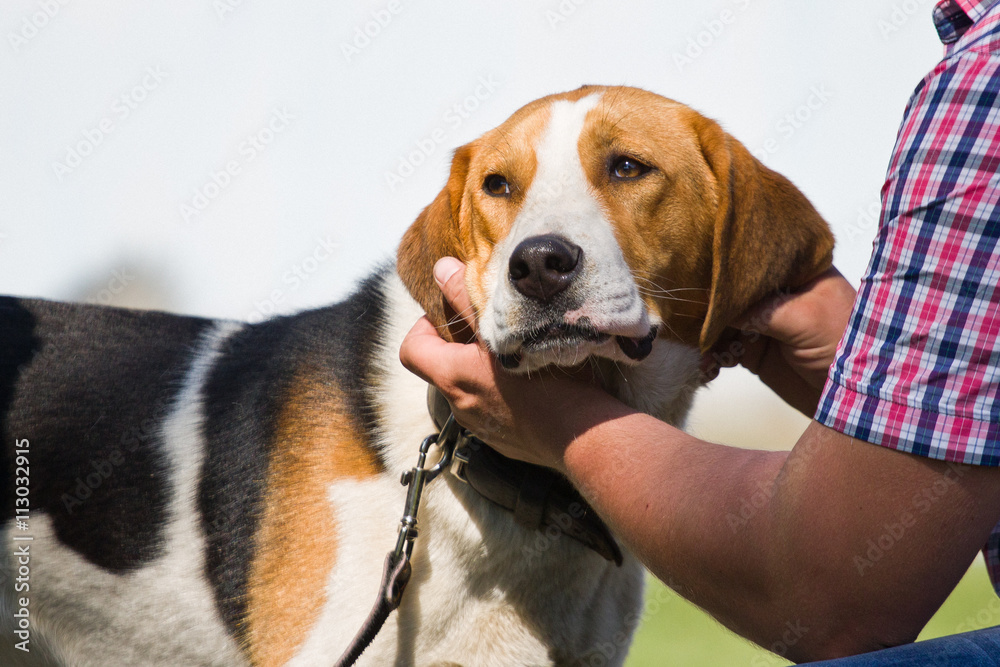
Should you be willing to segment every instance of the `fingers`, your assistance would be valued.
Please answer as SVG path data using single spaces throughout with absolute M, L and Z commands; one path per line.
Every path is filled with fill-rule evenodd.
M 473 339 L 469 332 L 475 333 L 474 311 L 465 286 L 466 267 L 462 262 L 452 257 L 443 257 L 434 265 L 433 276 L 446 301 L 447 324 L 453 343 L 441 337 L 444 332 L 440 331 L 425 317 L 417 321 L 402 341 L 399 353 L 400 360 L 404 367 L 424 380 L 443 389 L 445 385 L 453 383 L 458 369 L 468 369 L 483 365 L 481 357 L 486 353 L 477 345 L 465 345 Z
M 476 382 L 482 384 L 490 374 L 491 361 L 486 351 L 479 345 L 450 342 L 442 339 L 438 331 L 426 317 L 422 317 L 415 323 L 402 342 L 399 351 L 399 358 L 404 367 L 425 381 L 434 385 L 446 392 L 457 385 L 469 384 L 470 378 L 475 377 Z
M 449 327 L 455 339 L 468 342 L 471 337 L 458 335 L 462 326 L 455 326 L 462 322 L 472 331 L 473 336 L 477 333 L 473 307 L 465 286 L 466 267 L 462 262 L 452 257 L 443 257 L 436 262 L 433 271 L 434 279 L 452 310 L 450 313 L 446 307 Z
M 792 293 L 783 293 L 764 299 L 746 313 L 726 331 L 702 360 L 702 373 L 706 381 L 714 379 L 720 368 L 742 365 L 756 373 L 769 362 L 768 353 L 778 351 L 770 345 L 774 341 L 795 357 L 798 363 L 806 363 L 810 375 L 814 366 L 820 369 L 834 350 L 842 334 L 855 298 L 855 290 L 836 268 L 832 267 Z
M 426 317 L 421 317 L 413 326 L 404 338 L 400 347 L 399 356 L 401 362 L 405 368 L 427 382 L 433 383 L 430 376 L 433 371 L 440 368 L 442 358 L 446 353 L 446 349 L 449 344 L 439 336 L 437 330 Z
M 834 266 L 791 293 L 779 294 L 764 300 L 748 312 L 737 325 L 744 335 L 765 335 L 787 343 L 801 342 L 802 335 L 808 330 L 819 334 L 822 323 L 830 320 L 845 321 L 855 299 L 855 290 Z M 838 339 L 843 330 L 830 327 Z

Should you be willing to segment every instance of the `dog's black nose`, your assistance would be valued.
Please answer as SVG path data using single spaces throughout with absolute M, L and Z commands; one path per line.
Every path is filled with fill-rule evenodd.
M 567 288 L 579 272 L 583 255 L 582 248 L 561 237 L 553 235 L 542 235 L 527 238 L 517 245 L 509 259 L 509 276 L 516 289 L 523 295 L 546 304 Z

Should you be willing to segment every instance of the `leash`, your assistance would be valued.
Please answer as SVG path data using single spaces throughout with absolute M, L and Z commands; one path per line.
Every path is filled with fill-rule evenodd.
M 446 399 L 431 386 L 428 395 L 428 411 L 440 431 L 426 437 L 421 444 L 416 466 L 402 474 L 401 483 L 408 489 L 395 549 L 387 554 L 377 600 L 360 630 L 336 663 L 336 667 L 351 667 L 371 643 L 392 612 L 398 608 L 412 573 L 410 559 L 417 534 L 417 512 L 424 487 L 454 465 L 453 475 L 486 499 L 512 513 L 516 522 L 530 530 L 555 530 L 572 538 L 619 566 L 624 562 L 621 550 L 605 524 L 567 479 L 554 470 L 504 457 L 457 423 Z M 440 459 L 430 468 L 425 467 L 428 452 L 435 444 L 441 451 Z
M 403 593 L 410 579 L 412 571 L 410 559 L 417 534 L 417 514 L 423 488 L 437 477 L 451 465 L 455 450 L 460 440 L 472 437 L 450 415 L 439 432 L 426 437 L 421 444 L 416 466 L 402 474 L 401 482 L 408 490 L 395 549 L 386 555 L 378 597 L 369 615 L 352 641 L 336 663 L 336 667 L 348 667 L 354 664 L 371 643 L 393 610 L 397 609 L 401 602 Z M 440 447 L 441 457 L 433 467 L 425 468 L 427 455 L 431 447 L 436 444 Z

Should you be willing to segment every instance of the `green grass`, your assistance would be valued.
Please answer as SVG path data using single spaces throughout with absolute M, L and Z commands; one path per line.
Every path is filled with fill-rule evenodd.
M 654 578 L 649 576 L 646 610 L 625 667 L 673 666 L 698 667 L 703 665 L 714 667 L 726 666 L 769 667 L 791 664 L 728 631 L 695 606 L 681 598 Z M 977 559 L 955 590 L 919 636 L 921 640 L 1000 624 L 1000 600 L 993 591 L 981 559 Z

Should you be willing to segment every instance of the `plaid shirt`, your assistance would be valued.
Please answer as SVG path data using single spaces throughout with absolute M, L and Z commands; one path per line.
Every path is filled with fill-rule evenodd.
M 935 5 L 934 22 L 945 45 L 945 58 L 919 83 L 906 108 L 882 192 L 882 210 L 874 250 L 815 418 L 839 432 L 876 444 L 940 460 L 1000 467 L 1000 99 L 1000 5 L 998 1 L 946 0 Z M 1000 593 L 1000 523 L 983 549 L 994 588 Z

